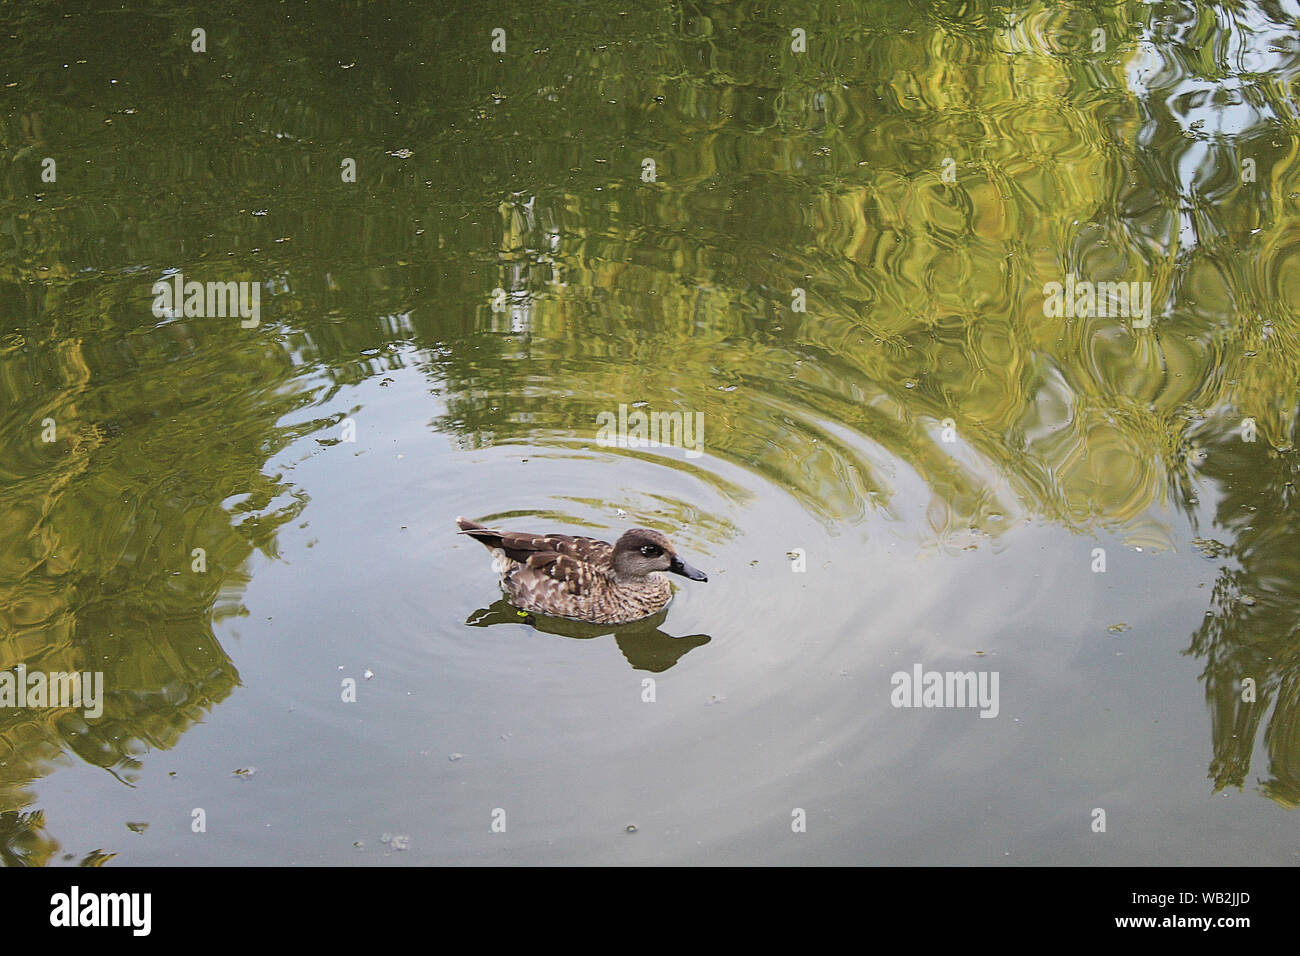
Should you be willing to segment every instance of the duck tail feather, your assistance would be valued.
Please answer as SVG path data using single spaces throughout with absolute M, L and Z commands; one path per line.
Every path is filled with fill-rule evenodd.
M 502 533 L 488 528 L 483 525 L 458 516 L 457 523 L 460 528 L 458 533 L 469 535 L 483 544 L 490 549 L 496 549 L 502 547 Z

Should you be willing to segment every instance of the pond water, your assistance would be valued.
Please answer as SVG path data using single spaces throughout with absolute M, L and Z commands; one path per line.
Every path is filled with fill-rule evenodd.
M 633 4 L 575 0 L 542 4 L 152 4 L 68 14 L 34 3 L 10 11 L 0 72 L 0 523 L 0 668 L 13 675 L 102 674 L 100 706 L 0 697 L 0 858 L 10 864 L 856 863 L 861 864 L 1296 864 L 1300 780 L 1300 323 L 1299 4 L 766 2 Z M 684 580 L 666 613 L 619 629 L 521 615 L 503 602 L 487 551 L 454 531 L 458 514 L 511 530 L 617 536 L 633 526 L 661 530 L 709 582 Z M 922 696 L 928 673 L 968 675 L 982 699 Z M 636 442 L 638 414 L 691 426 L 649 447 Z

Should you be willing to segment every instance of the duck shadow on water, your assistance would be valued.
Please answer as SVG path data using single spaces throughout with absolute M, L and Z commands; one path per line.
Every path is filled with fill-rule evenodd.
M 585 640 L 612 634 L 623 656 L 634 669 L 659 673 L 671 668 L 688 652 L 710 642 L 710 636 L 701 634 L 675 637 L 659 629 L 667 617 L 667 608 L 648 618 L 624 625 L 599 625 L 519 611 L 502 598 L 490 606 L 474 612 L 466 621 L 469 626 L 485 627 L 503 624 L 526 624 L 541 632 Z

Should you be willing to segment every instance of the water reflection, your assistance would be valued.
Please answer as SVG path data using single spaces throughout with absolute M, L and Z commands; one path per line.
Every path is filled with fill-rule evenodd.
M 1175 427 L 1186 436 L 1179 452 L 1187 464 L 1174 483 L 1194 522 L 1200 483 L 1215 503 L 1212 529 L 1198 544 L 1207 558 L 1222 563 L 1204 621 L 1192 636 L 1188 653 L 1201 657 L 1212 722 L 1213 757 L 1208 771 L 1215 788 L 1244 786 L 1261 728 L 1268 769 L 1259 789 L 1284 807 L 1300 806 L 1300 699 L 1294 637 L 1300 630 L 1299 554 L 1295 551 L 1297 394 L 1293 383 L 1300 381 L 1300 336 L 1294 321 L 1295 287 L 1284 278 L 1300 248 L 1295 219 L 1294 103 L 1273 93 L 1300 73 L 1300 57 L 1291 16 L 1282 21 L 1273 5 L 1251 3 L 1165 9 L 1128 65 L 1128 83 L 1139 93 L 1145 122 L 1144 139 L 1163 148 L 1142 154 L 1142 169 L 1163 201 L 1161 216 L 1123 214 L 1131 240 L 1164 244 L 1176 258 L 1175 299 L 1163 348 L 1171 371 L 1184 380 L 1173 389 L 1184 401 Z M 1254 698 L 1243 685 L 1248 678 L 1255 683 Z
M 1214 754 L 1209 773 L 1216 789 L 1244 786 L 1261 729 L 1269 776 L 1259 782 L 1263 792 L 1286 807 L 1300 807 L 1300 647 L 1295 639 L 1300 632 L 1300 521 L 1297 486 L 1300 476 L 1300 454 L 1293 448 L 1282 454 L 1260 441 L 1246 443 L 1235 423 L 1219 423 L 1216 433 L 1207 439 L 1206 475 L 1218 484 L 1222 494 L 1214 515 L 1214 534 L 1229 538 L 1229 543 L 1216 546 L 1213 538 L 1203 542 L 1201 551 L 1207 558 L 1221 563 L 1204 623 L 1192 636 L 1188 652 L 1205 660 L 1204 682 L 1211 711 Z M 1247 677 L 1255 683 L 1253 693 L 1244 685 Z M 1291 425 L 1300 430 L 1300 416 Z
M 59 848 L 59 842 L 46 832 L 47 825 L 44 813 L 40 811 L 20 812 L 9 810 L 0 812 L 0 864 L 7 866 L 43 866 L 53 862 Z M 116 855 L 96 850 L 85 854 L 78 860 L 75 854 L 62 854 L 62 862 L 85 867 L 103 866 Z
M 173 322 L 143 336 L 100 335 L 14 346 L 4 353 L 0 383 L 8 403 L 22 412 L 0 423 L 0 445 L 6 448 L 4 534 L 0 542 L 0 668 L 33 672 L 103 672 L 103 716 L 88 720 L 79 709 L 53 707 L 0 709 L 0 811 L 17 812 L 31 803 L 33 782 L 48 773 L 59 754 L 71 755 L 131 785 L 148 750 L 167 750 L 239 685 L 239 674 L 213 631 L 213 622 L 245 614 L 239 596 L 248 578 L 245 567 L 255 548 L 274 556 L 276 530 L 301 512 L 307 497 L 277 473 L 264 471 L 268 456 L 320 422 L 280 428 L 274 422 L 303 404 L 303 397 L 280 390 L 288 360 L 276 345 L 250 339 L 235 349 L 212 347 L 214 331 L 202 323 Z M 11 817 L 24 832 L 35 832 L 36 816 Z M 91 288 L 78 286 L 69 309 Z
M 667 619 L 668 608 L 649 618 L 631 624 L 618 626 L 596 625 L 520 611 L 502 599 L 487 608 L 479 609 L 467 619 L 466 624 L 478 627 L 501 625 L 524 625 L 539 632 L 583 640 L 613 635 L 620 651 L 633 669 L 659 673 L 670 669 L 692 650 L 710 642 L 710 636 L 700 634 L 676 637 L 660 629 Z

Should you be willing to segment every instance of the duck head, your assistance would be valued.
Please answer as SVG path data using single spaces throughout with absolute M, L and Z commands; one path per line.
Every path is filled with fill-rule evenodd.
M 667 538 L 658 532 L 646 529 L 631 529 L 623 534 L 614 545 L 612 561 L 615 572 L 621 578 L 640 578 L 657 571 L 664 571 L 681 575 L 694 581 L 707 582 L 705 574 L 682 561 Z

